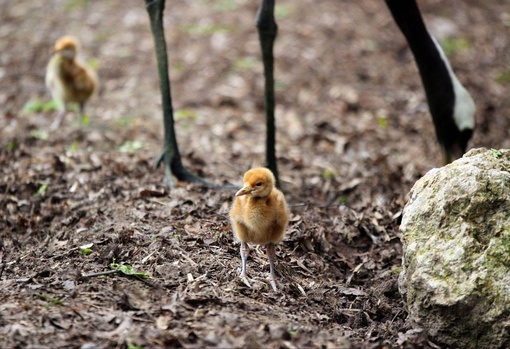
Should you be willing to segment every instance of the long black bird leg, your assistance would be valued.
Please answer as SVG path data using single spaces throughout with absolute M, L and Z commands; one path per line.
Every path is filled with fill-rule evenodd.
M 451 68 L 449 63 L 442 49 L 427 29 L 415 0 L 385 0 L 396 23 L 405 37 L 414 56 L 421 78 L 434 124 L 437 138 L 441 146 L 443 154 L 443 164 L 448 163 L 463 155 L 473 131 L 475 123 L 474 115 L 475 111 L 475 106 L 471 96 L 461 84 Z
M 187 170 L 182 163 L 175 133 L 171 93 L 168 69 L 168 59 L 163 24 L 163 15 L 165 4 L 165 0 L 145 0 L 146 6 L 150 19 L 151 29 L 154 37 L 160 87 L 162 98 L 164 133 L 164 146 L 163 151 L 156 163 L 156 169 L 163 163 L 165 170 L 165 177 L 164 182 L 169 188 L 173 188 L 173 175 L 180 181 L 199 184 L 208 187 L 215 187 L 215 185 L 208 182 Z
M 256 21 L 256 26 L 258 30 L 262 53 L 262 58 L 264 67 L 265 89 L 265 94 L 266 132 L 266 160 L 267 166 L 273 173 L 275 177 L 277 186 L 279 186 L 279 179 L 277 167 L 275 144 L 275 114 L 274 116 L 275 106 L 274 77 L 274 67 L 273 46 L 277 33 L 277 25 L 274 18 L 274 12 L 275 0 L 263 0 L 258 11 Z

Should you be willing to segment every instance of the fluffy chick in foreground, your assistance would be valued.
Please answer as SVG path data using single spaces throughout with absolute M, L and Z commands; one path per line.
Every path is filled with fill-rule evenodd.
M 60 104 L 60 111 L 58 116 L 50 128 L 57 129 L 60 125 L 66 113 L 68 103 L 78 103 L 80 110 L 80 115 L 83 116 L 86 103 L 93 94 L 97 88 L 97 77 L 93 70 L 84 63 L 78 58 L 79 43 L 77 39 L 71 36 L 64 36 L 56 41 L 54 48 L 54 54 L 48 64 L 46 72 L 46 85 L 49 89 L 54 100 Z
M 275 246 L 283 237 L 290 218 L 290 213 L 286 202 L 283 193 L 279 190 L 275 188 L 275 178 L 272 172 L 266 168 L 253 168 L 245 173 L 243 179 L 243 188 L 238 191 L 230 211 L 230 217 L 235 235 L 241 241 L 241 250 L 242 268 L 240 277 L 246 280 L 246 262 L 249 252 L 249 247 L 247 243 L 252 243 L 267 246 L 267 253 L 270 264 L 270 281 L 274 290 L 276 290 L 274 267 L 275 251 Z

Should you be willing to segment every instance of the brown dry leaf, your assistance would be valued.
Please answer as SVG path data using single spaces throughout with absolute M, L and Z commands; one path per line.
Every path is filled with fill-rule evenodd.
M 122 289 L 123 294 L 125 295 L 129 304 L 133 309 L 146 310 L 150 309 L 152 305 L 149 298 L 149 293 L 144 289 L 135 285 L 130 286 Z
M 172 316 L 162 315 L 156 319 L 156 327 L 159 329 L 165 330 L 169 328 L 173 320 L 173 318 Z

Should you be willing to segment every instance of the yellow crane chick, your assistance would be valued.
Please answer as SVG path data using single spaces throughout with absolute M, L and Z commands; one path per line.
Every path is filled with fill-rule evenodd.
M 246 280 L 246 262 L 249 252 L 249 247 L 247 243 L 252 243 L 267 246 L 267 253 L 270 264 L 270 280 L 272 288 L 276 291 L 275 275 L 274 270 L 275 246 L 283 237 L 290 218 L 290 213 L 286 202 L 283 193 L 275 187 L 275 178 L 272 172 L 266 168 L 253 168 L 245 173 L 243 179 L 243 187 L 237 193 L 230 211 L 230 216 L 235 236 L 241 241 L 241 247 L 240 251 L 242 262 L 242 267 L 240 277 Z
M 93 94 L 97 87 L 97 78 L 95 72 L 88 66 L 79 59 L 78 54 L 79 44 L 77 39 L 72 36 L 63 36 L 56 41 L 53 52 L 55 52 L 48 64 L 46 72 L 46 84 L 50 91 L 52 96 L 60 105 L 60 111 L 58 116 L 51 126 L 52 129 L 57 129 L 60 125 L 67 111 L 67 104 L 72 102 L 78 103 L 80 110 L 80 116 L 84 115 L 85 104 Z

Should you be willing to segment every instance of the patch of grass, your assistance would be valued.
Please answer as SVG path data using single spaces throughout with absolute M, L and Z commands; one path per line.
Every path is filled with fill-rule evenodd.
M 378 115 L 377 118 L 377 122 L 380 127 L 384 129 L 386 129 L 388 125 L 388 122 L 386 116 L 382 115 Z
M 71 144 L 72 145 L 68 145 L 65 147 L 67 151 L 72 152 L 77 152 L 79 149 L 79 144 L 78 140 L 75 139 Z
M 23 112 L 26 114 L 31 114 L 41 112 L 45 112 L 59 110 L 60 106 L 60 105 L 57 101 L 53 100 L 48 101 L 44 101 L 37 99 L 33 99 L 35 100 L 29 100 L 23 107 Z
M 322 175 L 325 180 L 334 179 L 336 177 L 337 173 L 336 171 L 328 170 L 324 170 L 322 174 Z
M 88 5 L 90 1 L 91 0 L 67 0 L 64 4 L 63 6 L 65 10 L 81 9 L 85 9 Z
M 235 0 L 217 0 L 214 5 L 214 8 L 221 11 L 231 11 L 236 9 L 239 5 L 237 1 Z
M 288 17 L 295 11 L 295 9 L 293 5 L 285 4 L 276 4 L 275 7 L 275 12 L 274 14 L 276 19 L 280 19 Z
M 343 205 L 347 205 L 349 200 L 348 201 L 348 197 L 345 195 L 343 195 L 339 197 L 338 202 L 339 204 Z
M 102 43 L 106 42 L 111 39 L 111 33 L 106 30 L 101 30 L 100 28 L 96 28 L 98 29 L 95 32 L 95 39 L 96 43 Z
M 444 51 L 446 56 L 450 56 L 458 52 L 465 51 L 469 49 L 470 48 L 470 44 L 468 40 L 464 38 L 455 38 L 449 37 L 444 39 L 441 43 L 441 45 Z
M 278 91 L 283 91 L 285 85 L 284 85 L 282 81 L 278 80 L 275 80 L 275 90 Z
M 85 126 L 85 127 L 90 125 L 90 119 L 89 115 L 85 113 L 86 114 L 83 114 L 80 118 L 80 124 L 81 126 Z
M 128 343 L 127 348 L 128 349 L 144 349 L 144 346 L 140 346 L 132 343 Z
M 14 151 L 16 147 L 16 143 L 15 140 L 10 140 L 7 145 L 7 147 L 6 147 L 8 152 L 12 152 Z
M 181 240 L 182 236 L 182 234 L 176 232 L 174 233 L 169 234 L 169 238 L 174 238 L 178 240 Z
M 67 104 L 67 110 L 70 112 L 76 113 L 79 112 L 79 107 L 77 103 L 72 103 L 72 102 Z
M 260 60 L 252 56 L 248 56 L 237 60 L 235 61 L 234 66 L 236 70 L 243 71 L 250 69 L 253 69 L 259 61 Z
M 193 121 L 198 119 L 199 118 L 199 114 L 194 110 L 190 109 L 180 109 L 175 112 L 174 118 L 175 117 L 176 122 L 179 122 L 180 127 L 187 129 L 191 128 L 192 127 L 192 123 Z
M 49 136 L 48 132 L 41 130 L 33 129 L 35 130 L 31 130 L 30 133 L 31 136 L 37 139 L 43 140 L 47 140 L 49 137 Z
M 119 147 L 119 151 L 122 153 L 134 153 L 143 148 L 143 142 L 139 140 L 135 140 L 131 141 L 128 141 L 123 144 Z
M 396 266 L 391 269 L 392 274 L 398 275 L 402 271 L 402 267 L 400 266 Z
M 52 296 L 47 295 L 38 293 L 34 293 L 34 296 L 38 297 L 43 300 L 48 301 L 48 304 L 44 307 L 48 307 L 56 305 L 64 305 L 64 302 L 61 300 Z
M 114 121 L 116 125 L 125 127 L 129 127 L 134 125 L 136 121 L 137 118 L 133 117 L 120 116 L 116 118 L 115 117 Z
M 176 72 L 180 72 L 184 71 L 184 70 L 186 66 L 181 62 L 174 62 L 172 65 L 172 70 Z
M 87 60 L 87 65 L 91 68 L 96 71 L 99 69 L 100 64 L 98 59 L 96 58 L 91 58 Z
M 496 81 L 497 82 L 501 84 L 506 84 L 510 83 L 510 71 L 508 70 L 501 72 L 499 76 L 495 79 Z
M 204 36 L 208 36 L 212 35 L 216 33 L 231 33 L 235 31 L 232 27 L 222 24 L 213 23 L 211 24 L 193 24 L 189 23 L 191 24 L 186 24 L 179 26 L 179 30 L 183 32 L 191 35 Z
M 189 109 L 187 109 L 183 108 L 185 109 L 180 109 L 176 111 L 174 116 L 176 121 L 183 120 L 194 120 L 198 119 L 198 114 L 196 111 Z

